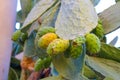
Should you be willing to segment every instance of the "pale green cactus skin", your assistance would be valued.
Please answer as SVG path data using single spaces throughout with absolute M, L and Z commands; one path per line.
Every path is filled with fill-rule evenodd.
M 89 34 L 91 33 L 88 34 L 84 37 L 86 37 L 86 47 L 88 52 L 92 55 L 93 55 L 99 52 L 101 47 L 100 41 L 98 37 L 94 34 Z

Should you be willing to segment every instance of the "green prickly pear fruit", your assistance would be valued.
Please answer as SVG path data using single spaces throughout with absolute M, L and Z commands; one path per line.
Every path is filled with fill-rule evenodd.
M 82 53 L 83 47 L 84 42 L 85 44 L 85 38 L 82 36 L 76 38 L 72 41 L 70 49 L 70 56 L 75 59 L 79 57 Z
M 39 37 L 40 37 L 46 34 L 47 33 L 55 33 L 55 28 L 51 27 L 41 27 L 38 31 L 38 33 Z
M 12 36 L 12 40 L 16 42 L 17 41 L 18 41 L 22 33 L 21 30 L 16 30 L 13 34 Z
M 85 37 L 81 36 L 78 37 L 73 40 L 73 42 L 78 44 L 79 45 L 85 43 L 86 40 Z
M 38 71 L 42 69 L 47 68 L 50 66 L 52 58 L 51 60 L 51 57 L 47 57 L 43 59 L 38 59 L 35 64 L 34 69 L 36 71 Z
M 47 68 L 50 66 L 52 59 L 51 57 L 48 57 L 44 59 L 44 67 Z
M 98 20 L 98 24 L 101 24 L 102 26 L 102 22 L 99 18 Z
M 50 43 L 47 48 L 47 53 L 50 55 L 55 55 L 63 53 L 69 46 L 69 40 L 60 39 L 56 39 Z
M 22 33 L 20 39 L 23 43 L 28 37 L 28 33 Z
M 88 33 L 90 34 L 86 34 L 85 38 L 86 36 L 86 47 L 88 52 L 92 55 L 93 55 L 99 52 L 101 47 L 100 41 L 98 37 L 96 35 L 91 33 L 92 34 Z
M 36 71 L 38 71 L 44 68 L 44 64 L 43 60 L 39 59 L 38 59 L 35 64 L 34 69 Z
M 48 33 L 39 38 L 38 43 L 38 47 L 46 49 L 44 48 L 48 48 L 47 47 L 49 44 L 51 42 L 55 39 L 57 39 L 57 35 L 54 33 Z
M 75 59 L 79 57 L 82 52 L 82 48 L 83 50 L 82 44 L 80 45 L 72 45 L 70 49 L 70 56 Z
M 92 33 L 94 33 L 99 39 L 103 39 L 104 35 L 104 33 L 103 26 L 100 24 L 98 24 L 95 29 L 93 29 Z

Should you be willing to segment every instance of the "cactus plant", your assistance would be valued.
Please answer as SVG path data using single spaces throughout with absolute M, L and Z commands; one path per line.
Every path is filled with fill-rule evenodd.
M 35 66 L 32 67 L 32 70 L 22 68 L 22 71 L 21 80 L 31 79 L 30 74 L 34 77 L 33 72 L 37 72 L 41 71 L 40 75 L 44 75 L 49 73 L 45 69 L 49 67 L 56 70 L 56 73 L 54 70 L 49 72 L 53 75 L 51 76 L 50 74 L 41 78 L 38 74 L 37 77 L 41 80 L 89 80 L 90 78 L 94 78 L 99 80 L 108 79 L 108 75 L 109 76 L 113 79 L 119 79 L 119 71 L 118 73 L 115 67 L 115 71 L 113 66 L 117 67 L 120 71 L 119 65 L 120 67 L 119 61 L 120 63 L 120 54 L 119 56 L 120 51 L 119 49 L 114 47 L 115 46 L 110 46 L 104 42 L 100 43 L 105 35 L 110 32 L 117 28 L 118 28 L 118 21 L 111 21 L 111 25 L 113 22 L 117 23 L 116 24 L 114 28 L 113 25 L 108 28 L 108 25 L 104 22 L 113 18 L 107 19 L 103 18 L 103 13 L 99 14 L 99 15 L 95 12 L 93 4 L 89 1 L 92 1 L 95 5 L 100 1 L 98 0 L 46 0 L 38 0 L 38 2 L 34 5 L 29 14 L 25 20 L 19 32 L 28 33 L 28 37 L 27 37 L 23 47 L 24 47 L 24 57 L 30 58 L 31 59 L 36 62 Z M 18 33 L 14 33 L 19 35 L 15 36 L 14 34 L 12 35 L 16 38 L 12 41 L 14 41 L 18 40 L 21 34 L 22 33 Z M 113 8 L 119 9 L 115 6 L 120 7 L 118 2 L 114 5 L 115 7 Z M 103 63 L 105 62 L 103 61 L 108 61 L 108 65 Z M 107 66 L 110 70 L 106 69 Z M 109 12 L 109 10 L 105 12 Z M 120 19 L 116 19 L 116 20 L 120 20 Z M 99 16 L 100 20 L 98 18 Z M 95 57 L 90 57 L 93 56 Z

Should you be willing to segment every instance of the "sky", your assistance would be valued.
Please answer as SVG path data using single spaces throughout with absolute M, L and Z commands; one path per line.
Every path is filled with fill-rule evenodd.
M 95 7 L 96 12 L 99 13 L 110 7 L 110 6 L 115 4 L 115 0 L 100 0 L 99 4 Z M 108 43 L 112 40 L 117 36 L 119 37 L 117 38 L 120 38 L 119 31 L 120 33 L 120 29 L 117 30 L 111 33 L 106 35 L 107 39 L 107 43 Z M 17 12 L 18 11 L 21 9 L 20 5 L 20 1 L 19 3 L 20 0 L 18 0 Z M 118 40 L 115 46 L 118 47 L 120 47 L 120 39 L 118 39 Z M 19 28 L 19 23 L 18 24 L 17 22 L 16 27 Z
M 97 13 L 99 13 L 110 7 L 110 6 L 115 4 L 115 0 L 101 0 L 97 6 L 95 8 Z M 120 29 L 119 29 L 115 31 L 107 35 L 106 34 L 107 39 L 107 43 L 111 42 L 111 40 L 112 40 L 117 36 L 118 36 L 118 40 L 115 46 L 118 47 L 120 47 L 120 32 L 119 34 L 120 30 Z

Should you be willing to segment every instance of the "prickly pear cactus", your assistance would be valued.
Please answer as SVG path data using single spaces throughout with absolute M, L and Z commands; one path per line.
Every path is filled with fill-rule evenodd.
M 93 32 L 101 41 L 103 39 L 104 35 L 104 31 L 103 26 L 101 21 L 99 19 L 98 24 L 95 29 L 92 30 L 92 34 Z
M 23 45 L 25 41 L 28 37 L 28 33 L 25 32 L 24 34 L 21 30 L 16 30 L 12 36 L 12 38 L 11 39 L 15 42 L 21 45 Z
M 24 57 L 30 58 L 31 62 L 35 62 L 34 66 L 32 68 L 28 64 L 27 68 L 22 67 L 22 71 L 21 80 L 24 80 L 36 78 L 35 80 L 87 80 L 92 79 L 92 80 L 96 79 L 97 80 L 105 80 L 109 76 L 113 76 L 111 77 L 115 80 L 120 79 L 119 76 L 115 76 L 119 74 L 119 70 L 117 73 L 116 68 L 120 69 L 119 68 L 120 64 L 119 65 L 120 59 L 120 50 L 116 48 L 115 47 L 105 43 L 101 43 L 101 42 L 105 36 L 105 31 L 110 32 L 113 28 L 113 27 L 108 30 L 106 28 L 106 26 L 103 26 L 101 21 L 107 21 L 103 19 L 98 20 L 98 16 L 94 9 L 92 2 L 93 2 L 95 6 L 101 0 L 36 0 L 38 1 L 31 10 L 24 22 L 22 27 L 18 31 L 13 34 L 12 40 L 16 42 L 21 43 L 21 40 L 24 48 Z M 103 63 L 105 62 L 103 61 L 108 61 L 108 65 Z M 21 63 L 26 63 L 25 60 L 22 60 Z M 39 73 L 39 76 L 34 74 Z M 23 33 L 26 34 L 27 32 L 27 35 L 23 35 Z M 31 3 L 35 3 L 37 1 L 35 1 Z M 21 64 L 21 66 L 26 66 L 22 64 Z M 107 59 L 111 59 L 112 60 L 105 60 Z M 100 59 L 97 57 L 101 57 Z M 106 58 L 106 59 L 102 59 L 102 58 Z M 115 69 L 114 71 L 114 67 L 115 65 Z M 115 61 L 110 61 L 113 60 Z M 118 62 L 113 62 L 116 61 Z
M 71 42 L 70 51 L 69 53 L 72 58 L 77 58 L 82 54 L 83 50 L 83 45 L 85 42 L 85 38 L 82 36 L 76 38 Z
M 69 40 L 57 39 L 53 40 L 48 46 L 47 49 L 47 53 L 50 55 L 55 55 L 63 53 L 69 46 Z
M 94 34 L 88 34 L 84 37 L 86 37 L 86 41 L 87 51 L 92 55 L 93 55 L 99 52 L 101 47 L 101 44 L 99 38 Z
M 51 62 L 51 57 L 47 57 L 43 59 L 38 59 L 35 64 L 34 69 L 35 71 L 39 71 L 45 68 L 48 68 L 50 66 Z
M 38 33 L 39 37 L 40 37 L 46 34 L 47 33 L 55 33 L 55 28 L 51 27 L 41 27 L 38 31 Z
M 53 40 L 57 39 L 57 35 L 54 33 L 48 33 L 44 35 L 38 40 L 38 46 L 41 48 L 47 48 L 47 47 Z
M 22 33 L 20 30 L 18 30 L 15 32 L 14 33 L 12 36 L 12 40 L 14 41 L 18 41 Z

